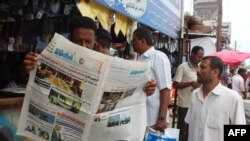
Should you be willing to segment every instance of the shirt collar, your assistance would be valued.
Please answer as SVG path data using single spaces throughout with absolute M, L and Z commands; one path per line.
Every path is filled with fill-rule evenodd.
M 223 87 L 221 83 L 219 82 L 215 88 L 211 91 L 212 93 L 213 94 L 218 95 L 218 96 L 222 94 L 223 92 L 224 94 L 222 87 Z
M 146 58 L 148 58 L 152 55 L 155 50 L 154 47 L 151 47 L 140 56 L 142 56 Z
M 223 87 L 221 83 L 219 82 L 213 90 L 208 93 L 210 93 L 218 96 L 222 94 L 223 92 L 222 86 Z M 202 95 L 203 94 L 202 87 L 200 87 L 199 92 L 200 93 L 196 93 L 197 95 L 201 94 Z

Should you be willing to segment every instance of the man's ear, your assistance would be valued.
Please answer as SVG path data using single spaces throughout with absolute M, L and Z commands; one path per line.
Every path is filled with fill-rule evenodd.
M 141 38 L 141 42 L 144 44 L 148 44 L 147 43 L 145 39 L 144 37 L 142 40 Z
M 212 72 L 212 74 L 216 76 L 216 78 L 219 74 L 219 69 L 213 69 Z
M 97 50 L 96 44 L 97 44 L 96 40 L 93 47 L 94 50 Z

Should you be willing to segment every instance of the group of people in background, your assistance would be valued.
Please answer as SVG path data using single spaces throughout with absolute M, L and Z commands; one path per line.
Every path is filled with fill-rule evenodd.
M 241 95 L 243 99 L 247 99 L 249 98 L 250 88 L 250 70 L 245 69 L 247 68 L 240 67 L 238 68 L 231 68 L 229 71 L 229 73 L 225 72 L 224 71 L 220 78 L 221 83 L 225 86 L 236 91 Z
M 178 125 L 177 125 L 180 130 L 180 141 L 223 141 L 223 125 L 228 124 L 246 124 L 242 97 L 239 93 L 224 86 L 220 83 L 220 78 L 223 71 L 224 64 L 220 58 L 212 56 L 204 57 L 204 51 L 202 47 L 198 46 L 193 47 L 189 60 L 179 65 L 175 77 L 171 80 L 171 66 L 168 57 L 163 53 L 154 49 L 154 39 L 150 30 L 146 28 L 139 28 L 134 31 L 132 41 L 131 41 L 134 51 L 139 54 L 138 61 L 151 61 L 151 66 L 150 81 L 145 85 L 144 90 L 147 95 L 147 99 L 146 103 L 147 107 L 147 111 L 148 127 L 153 128 L 160 131 L 164 131 L 168 126 L 169 120 L 168 121 L 169 114 L 168 110 L 170 95 L 170 90 L 173 82 L 173 86 L 177 89 L 178 99 Z M 69 39 L 73 42 L 84 47 L 109 55 L 109 48 L 112 41 L 108 31 L 101 29 L 97 29 L 95 22 L 91 19 L 86 17 L 77 17 L 72 19 L 69 27 L 70 33 Z M 36 63 L 36 58 L 38 54 L 34 53 L 28 53 L 25 58 L 24 63 L 24 68 L 27 75 L 33 69 Z M 244 92 L 242 88 L 237 92 Z M 241 69 L 237 71 L 242 73 L 247 71 L 240 71 Z M 237 81 L 241 81 L 241 79 L 237 77 Z M 231 87 L 235 87 L 233 82 Z M 243 77 L 239 72 L 238 75 Z M 234 82 L 234 78 L 231 80 Z
M 247 79 L 246 73 L 246 69 L 240 68 L 239 67 L 237 75 L 232 75 L 231 84 L 232 87 L 225 85 L 224 81 L 220 81 L 224 73 L 224 64 L 220 58 L 213 56 L 208 56 L 204 57 L 204 51 L 202 47 L 198 46 L 194 46 L 192 49 L 189 61 L 183 63 L 178 66 L 176 74 L 173 80 L 174 81 L 173 85 L 177 90 L 178 97 L 177 101 L 178 111 L 178 121 L 177 126 L 180 130 L 179 141 L 223 141 L 224 131 L 224 125 L 231 124 L 246 124 L 246 121 L 243 103 L 243 99 L 246 98 L 246 87 L 245 82 Z M 249 83 L 249 77 L 247 83 Z

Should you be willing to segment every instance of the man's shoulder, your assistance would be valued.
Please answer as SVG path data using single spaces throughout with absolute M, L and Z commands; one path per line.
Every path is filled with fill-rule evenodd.
M 189 67 L 189 63 L 188 62 L 184 62 L 180 64 L 179 67 L 186 67 L 184 68 Z
M 154 55 L 155 58 L 159 60 L 168 60 L 169 62 L 169 60 L 168 56 L 164 53 L 158 50 L 155 50 Z
M 190 67 L 188 62 L 184 62 L 180 64 L 179 64 L 177 68 L 180 70 L 183 70 L 185 72 L 189 72 L 190 71 Z
M 242 98 L 241 97 L 238 93 L 237 91 L 230 89 L 224 86 L 221 86 L 220 91 L 221 89 L 221 93 L 229 98 L 236 99 Z
M 154 51 L 155 55 L 160 56 L 158 55 L 163 56 L 167 56 L 165 53 L 156 49 Z

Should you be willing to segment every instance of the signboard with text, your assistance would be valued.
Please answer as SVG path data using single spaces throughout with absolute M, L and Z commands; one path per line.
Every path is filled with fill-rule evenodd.
M 203 20 L 216 20 L 218 16 L 218 6 L 219 8 L 217 1 L 211 1 L 201 2 L 199 1 L 194 3 L 194 14 L 197 18 L 198 17 Z
M 231 40 L 231 23 L 229 22 L 223 22 L 221 28 L 221 36 L 226 37 L 230 42 Z
M 173 38 L 178 38 L 178 32 L 180 29 L 180 23 L 181 19 L 180 15 L 181 13 L 180 4 L 180 0 L 94 0 L 95 2 L 100 4 L 108 8 L 118 12 L 129 17 L 133 19 L 165 34 Z

